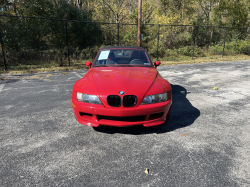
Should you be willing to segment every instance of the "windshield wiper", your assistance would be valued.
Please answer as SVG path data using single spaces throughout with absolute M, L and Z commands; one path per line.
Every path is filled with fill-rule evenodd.
M 120 67 L 118 66 L 127 67 L 149 67 L 141 64 L 120 64 L 116 66 Z
M 121 66 L 125 67 L 123 66 L 127 67 L 125 66 L 129 67 L 132 67 L 134 65 L 128 64 L 117 64 L 117 67 Z
M 94 65 L 96 66 L 92 66 L 95 67 L 107 67 L 107 65 Z

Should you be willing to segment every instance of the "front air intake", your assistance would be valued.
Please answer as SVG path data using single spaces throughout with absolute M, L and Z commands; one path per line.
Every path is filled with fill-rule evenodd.
M 109 95 L 107 98 L 107 102 L 110 106 L 115 107 L 120 107 L 121 105 L 121 97 L 117 95 Z
M 137 101 L 137 97 L 133 95 L 127 95 L 123 97 L 123 106 L 126 107 L 132 107 L 136 105 Z

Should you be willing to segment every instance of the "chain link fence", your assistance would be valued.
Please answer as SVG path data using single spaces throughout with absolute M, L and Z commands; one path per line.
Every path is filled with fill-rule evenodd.
M 137 46 L 137 24 L 108 23 L 98 22 L 92 22 L 46 18 L 24 17 L 0 15 L 0 42 L 1 46 L 0 63 L 0 69 L 7 69 L 12 66 L 27 66 L 32 65 L 43 66 L 68 66 L 78 63 L 83 63 L 84 60 L 94 59 L 97 52 L 102 46 Z M 227 55 L 236 53 L 250 55 L 250 29 L 248 28 L 188 25 L 169 25 L 147 24 L 142 24 L 142 30 L 143 38 L 141 41 L 141 46 L 147 49 L 151 57 L 158 59 L 159 57 L 184 55 L 193 58 L 197 56 L 202 56 L 208 53 L 211 55 Z

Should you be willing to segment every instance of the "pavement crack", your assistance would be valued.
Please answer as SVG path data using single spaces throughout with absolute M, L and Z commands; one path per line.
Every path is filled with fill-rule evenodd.
M 249 95 L 246 95 L 236 91 L 232 91 L 235 93 L 237 93 L 244 96 L 249 97 L 250 97 Z

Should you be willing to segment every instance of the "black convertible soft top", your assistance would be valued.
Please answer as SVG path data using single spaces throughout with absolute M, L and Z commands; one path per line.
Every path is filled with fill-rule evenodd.
M 108 47 L 104 47 L 99 50 L 108 49 L 124 49 L 125 48 L 129 49 L 133 49 L 146 50 L 144 48 L 136 46 L 106 46 Z

